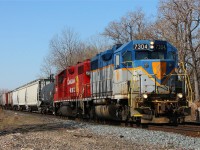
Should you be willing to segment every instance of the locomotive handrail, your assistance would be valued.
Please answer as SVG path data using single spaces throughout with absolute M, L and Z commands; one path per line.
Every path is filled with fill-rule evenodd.
M 184 64 L 182 63 L 184 62 L 180 62 L 180 66 L 181 66 L 185 74 L 185 79 L 186 85 L 188 88 L 187 89 L 188 97 L 190 102 L 193 102 L 193 96 L 192 92 L 193 94 L 192 88 L 188 74 L 186 69 L 185 68 Z

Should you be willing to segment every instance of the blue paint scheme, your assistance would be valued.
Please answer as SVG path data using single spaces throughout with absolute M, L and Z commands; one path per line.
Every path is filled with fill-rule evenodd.
M 91 58 L 91 70 L 95 70 L 99 68 L 99 55 L 98 53 L 95 57 Z
M 99 60 L 99 67 L 102 68 L 109 65 L 114 64 L 113 55 L 113 50 L 111 49 L 112 50 L 107 50 L 101 53 L 100 53 L 99 58 L 100 62 Z
M 154 74 L 152 66 L 153 61 L 154 62 L 166 62 L 167 66 L 166 64 L 166 73 L 164 74 L 168 75 L 174 68 L 175 64 L 173 63 L 176 63 L 172 60 L 162 60 L 157 59 L 153 60 L 145 60 L 135 61 L 134 68 L 142 66 L 141 67 L 148 72 L 148 74 L 152 75 L 152 77 L 154 77 L 153 74 Z M 157 77 L 156 80 L 157 82 L 161 84 L 161 82 L 162 84 L 164 80 L 165 82 L 166 77 L 163 77 L 160 81 Z M 148 63 L 148 67 L 146 69 L 145 65 L 146 67 Z
M 149 73 L 147 74 L 154 74 L 153 72 L 152 63 L 155 62 L 165 62 L 167 63 L 166 72 L 165 74 L 168 75 L 173 69 L 178 67 L 178 58 L 177 49 L 169 43 L 165 41 L 160 41 L 156 40 L 152 42 L 154 42 L 154 46 L 157 45 L 161 44 L 166 46 L 166 50 L 158 50 L 158 48 L 154 47 L 156 49 L 150 49 L 150 40 L 133 40 L 135 41 L 131 41 L 123 45 L 118 49 L 115 51 L 114 52 L 114 64 L 115 64 L 114 68 L 115 70 L 123 68 L 132 68 L 141 67 Z M 164 54 L 164 59 L 146 59 L 136 60 L 136 53 L 138 52 L 145 52 L 149 53 L 156 52 L 163 52 Z M 134 44 L 146 44 L 148 45 L 148 49 L 142 50 L 138 50 L 134 49 Z M 124 63 L 123 56 L 123 55 L 128 52 L 131 56 L 131 61 L 134 63 Z M 120 65 L 118 66 L 116 66 L 116 55 L 119 55 Z M 165 76 L 162 80 L 157 79 L 156 78 L 157 82 L 162 83 L 166 78 Z M 169 59 L 169 56 L 173 56 L 169 54 L 172 53 L 174 53 L 174 58 L 170 57 Z M 147 66 L 148 63 L 148 67 L 145 67 L 145 65 Z
M 102 68 L 109 65 L 114 64 L 113 53 L 114 55 L 114 49 L 109 49 L 111 50 L 107 50 L 98 54 L 94 57 L 91 59 L 91 70 L 95 70 L 101 68 Z M 98 63 L 98 66 L 94 68 L 92 64 L 94 62 L 97 61 L 99 62 L 95 64 L 97 65 Z
M 91 59 L 91 71 L 92 69 L 91 76 L 91 85 L 92 96 L 94 97 L 98 96 L 100 97 L 111 96 L 112 94 L 112 84 L 113 72 L 114 66 L 113 68 L 114 61 L 113 57 L 114 55 L 114 51 L 116 48 L 117 47 L 113 47 L 113 49 L 107 50 L 103 52 L 100 53 Z

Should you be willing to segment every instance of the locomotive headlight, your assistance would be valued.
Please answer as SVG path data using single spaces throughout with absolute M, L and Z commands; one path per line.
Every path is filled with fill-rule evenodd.
M 182 93 L 178 93 L 177 96 L 179 98 L 183 98 L 183 94 Z
M 150 43 L 150 49 L 154 49 L 154 42 L 152 40 Z
M 152 41 L 149 43 L 152 45 L 154 45 L 154 42 Z
M 154 46 L 152 45 L 150 45 L 150 49 L 154 49 Z
M 144 94 L 142 95 L 144 99 L 147 99 L 148 97 L 148 95 L 146 94 Z

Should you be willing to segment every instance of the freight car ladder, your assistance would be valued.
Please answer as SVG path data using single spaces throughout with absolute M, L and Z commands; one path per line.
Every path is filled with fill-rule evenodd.
M 187 97 L 189 101 L 189 102 L 193 102 L 193 100 L 194 98 L 192 89 L 190 79 L 188 75 L 187 70 L 186 71 L 185 66 L 183 62 L 181 62 L 180 65 L 182 72 L 183 70 L 184 78 L 185 82 L 187 91 Z

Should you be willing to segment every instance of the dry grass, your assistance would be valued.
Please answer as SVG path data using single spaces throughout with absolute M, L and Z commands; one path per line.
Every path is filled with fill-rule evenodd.
M 40 118 L 30 115 L 21 115 L 17 113 L 19 112 L 16 112 L 12 113 L 14 112 L 5 111 L 1 109 L 0 110 L 0 130 L 5 130 L 9 129 L 16 128 L 19 126 L 24 125 L 39 124 L 43 123 L 43 119 L 42 121 Z
M 4 130 L 9 128 L 12 127 L 13 127 L 20 124 L 20 122 L 18 121 L 19 117 L 17 116 L 6 115 L 8 114 L 6 113 L 5 112 L 5 111 L 1 109 L 0 112 L 0 130 Z

